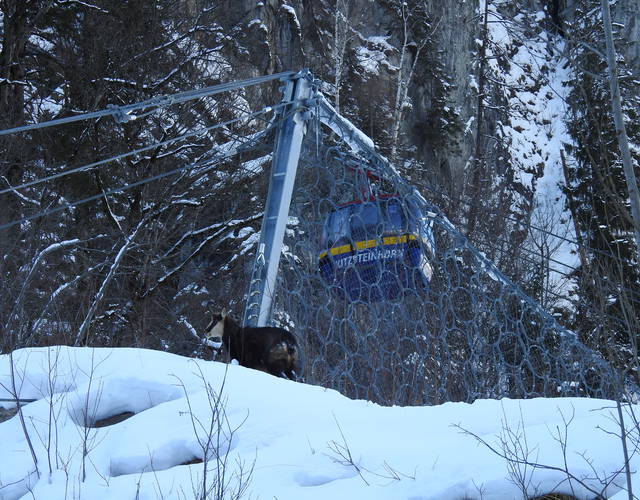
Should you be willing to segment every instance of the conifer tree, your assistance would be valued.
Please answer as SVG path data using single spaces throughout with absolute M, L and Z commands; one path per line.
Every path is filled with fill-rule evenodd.
M 601 2 L 583 0 L 577 3 L 575 12 L 565 31 L 573 70 L 569 102 L 571 110 L 568 128 L 573 140 L 570 152 L 573 158 L 567 165 L 566 193 L 580 236 L 586 247 L 584 253 L 586 257 L 575 277 L 578 285 L 576 293 L 577 311 L 572 325 L 587 344 L 596 347 L 623 371 L 633 362 L 636 341 L 639 332 L 637 322 L 639 303 L 638 269 L 633 225 L 628 216 L 630 212 L 628 192 L 613 119 L 602 24 Z M 637 103 L 630 97 L 623 111 L 630 117 L 637 115 Z M 625 95 L 635 95 L 629 79 L 621 79 L 621 92 Z M 630 140 L 636 144 L 639 138 L 637 128 L 629 130 Z M 633 68 L 623 66 L 619 67 L 621 74 L 631 74 Z

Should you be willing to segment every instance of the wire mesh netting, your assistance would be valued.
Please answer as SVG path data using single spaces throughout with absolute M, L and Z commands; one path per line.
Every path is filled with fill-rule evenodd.
M 16 279 L 6 297 L 16 297 L 4 330 L 17 332 L 8 345 L 34 346 L 54 322 L 62 325 L 57 339 L 77 345 L 145 344 L 155 326 L 138 328 L 136 318 L 159 318 L 155 328 L 159 332 L 167 322 L 164 313 L 142 314 L 146 301 L 131 306 L 139 298 L 158 292 L 153 302 L 162 305 L 179 297 L 175 310 L 186 325 L 184 310 L 203 305 L 200 296 L 210 266 L 221 270 L 254 243 L 249 225 L 238 251 L 234 230 L 258 218 L 259 209 L 240 195 L 225 206 L 229 192 L 242 193 L 261 189 L 263 163 L 278 156 L 277 129 L 292 115 L 316 116 L 307 122 L 275 286 L 263 292 L 271 297 L 271 320 L 290 329 L 298 338 L 303 356 L 303 375 L 305 382 L 335 389 L 348 397 L 366 399 L 385 405 L 421 405 L 499 397 L 521 398 L 563 396 L 613 397 L 613 376 L 607 364 L 528 297 L 463 237 L 438 208 L 403 180 L 387 161 L 374 151 L 372 141 L 333 110 L 310 82 L 308 96 L 251 112 L 245 102 L 231 97 L 227 118 L 170 139 L 141 143 L 126 153 L 111 151 L 104 158 L 20 185 L 21 189 L 116 162 L 110 174 L 112 186 L 90 194 L 60 195 L 60 204 L 42 212 L 39 203 L 29 203 L 2 221 L 1 230 L 103 199 L 114 228 L 112 245 L 103 228 L 61 216 L 57 225 L 74 233 L 71 239 L 54 234 L 31 258 L 31 266 L 21 264 L 25 248 L 15 251 Z M 29 296 L 23 291 L 45 254 L 48 258 L 60 248 L 98 248 L 94 240 L 105 241 L 86 268 L 107 270 L 93 293 L 95 283 L 80 283 L 85 270 L 67 267 L 68 262 L 86 262 L 72 253 L 48 264 L 60 272 L 52 273 Z M 120 160 L 176 143 L 172 153 L 141 180 L 133 170 L 116 168 Z M 246 293 L 244 262 L 236 262 L 238 272 L 212 281 L 227 304 Z M 78 325 L 49 318 L 50 310 L 76 309 L 79 296 L 89 297 Z M 286 74 L 204 89 L 210 94 L 291 76 Z M 198 256 L 211 241 L 235 254 L 227 262 L 216 255 Z M 159 263 L 148 275 L 123 261 L 126 253 L 134 261 Z M 147 203 L 120 195 L 130 188 L 145 185 Z M 199 146 L 186 156 L 195 136 L 207 137 L 211 144 L 202 155 Z M 203 211 L 211 215 L 202 226 L 186 227 L 183 221 L 197 219 Z M 109 289 L 117 290 L 101 318 L 96 320 Z M 275 110 L 274 118 L 260 124 L 258 133 L 252 121 Z M 123 242 L 119 220 L 126 219 L 131 226 Z M 176 96 L 166 103 L 203 95 L 200 91 Z M 26 309 L 42 308 L 33 324 Z M 158 348 L 179 343 L 162 338 Z M 139 294 L 139 284 L 157 282 Z M 145 111 L 149 103 L 126 107 Z M 140 205 L 151 207 L 143 216 L 137 211 Z M 125 329 L 131 328 L 118 339 L 112 332 Z M 85 185 L 68 183 L 83 194 Z M 164 110 L 164 99 L 150 102 Z M 92 113 L 71 120 L 90 119 Z M 55 184 L 51 191 L 66 192 Z M 177 169 L 171 156 L 179 157 Z M 232 213 L 233 223 L 223 221 Z
M 607 364 L 531 300 L 481 253 L 474 249 L 438 209 L 431 205 L 380 156 L 350 148 L 333 133 L 325 133 L 316 119 L 304 140 L 274 296 L 273 319 L 297 333 L 304 356 L 304 381 L 335 389 L 348 397 L 365 399 L 386 405 L 424 405 L 502 397 L 520 398 L 566 396 L 608 397 L 612 392 L 612 378 Z

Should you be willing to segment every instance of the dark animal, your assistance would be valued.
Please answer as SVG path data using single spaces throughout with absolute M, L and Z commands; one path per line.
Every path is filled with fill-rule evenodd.
M 227 356 L 227 360 L 236 359 L 242 366 L 263 371 L 282 378 L 296 380 L 296 370 L 299 354 L 299 349 L 293 334 L 281 328 L 273 327 L 242 327 L 223 310 L 220 314 L 215 315 L 205 331 L 207 339 L 221 338 Z

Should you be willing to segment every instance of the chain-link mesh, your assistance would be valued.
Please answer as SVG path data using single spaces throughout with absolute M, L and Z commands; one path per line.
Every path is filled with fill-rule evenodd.
M 420 405 L 503 397 L 520 398 L 566 396 L 610 397 L 612 375 L 603 360 L 584 346 L 499 271 L 485 256 L 473 248 L 443 215 L 410 186 L 379 156 L 365 152 L 353 153 L 333 132 L 325 134 L 317 120 L 304 140 L 274 298 L 273 319 L 296 332 L 304 355 L 304 377 L 306 382 L 336 389 L 347 397 L 365 399 L 387 405 Z

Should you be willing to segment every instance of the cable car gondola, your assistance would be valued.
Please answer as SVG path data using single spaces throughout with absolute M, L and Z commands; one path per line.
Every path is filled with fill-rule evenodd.
M 403 289 L 426 290 L 433 273 L 431 259 L 434 246 L 433 235 L 430 227 L 415 201 L 396 195 L 369 196 L 343 204 L 327 215 L 320 243 L 322 250 L 319 257 L 319 266 L 323 278 L 342 297 L 347 296 L 352 300 L 377 301 L 398 298 Z

